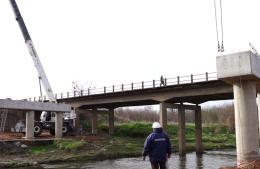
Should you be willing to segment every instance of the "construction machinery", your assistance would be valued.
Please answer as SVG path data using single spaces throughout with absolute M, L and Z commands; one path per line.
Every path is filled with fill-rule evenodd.
M 58 103 L 51 88 L 50 84 L 46 75 L 43 67 L 39 58 L 28 31 L 22 16 L 20 12 L 17 4 L 15 0 L 9 0 L 12 8 L 15 15 L 16 20 L 18 23 L 26 44 L 27 46 L 35 66 L 38 73 L 39 79 L 43 86 L 48 97 L 50 102 Z M 37 136 L 41 134 L 41 133 L 44 129 L 49 130 L 51 134 L 55 134 L 55 113 L 53 112 L 41 112 L 41 114 L 40 121 L 35 121 L 34 132 L 35 136 Z M 62 130 L 63 134 L 67 134 L 68 132 L 72 131 L 73 127 L 73 121 L 76 117 L 75 112 L 71 110 L 71 113 L 64 113 L 63 120 L 63 126 Z

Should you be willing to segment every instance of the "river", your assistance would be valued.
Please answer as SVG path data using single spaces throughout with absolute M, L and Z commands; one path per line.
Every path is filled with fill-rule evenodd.
M 197 156 L 196 153 L 188 153 L 185 157 L 181 157 L 177 154 L 173 154 L 171 158 L 170 158 L 168 162 L 169 166 L 169 169 L 218 169 L 223 166 L 234 166 L 236 161 L 235 150 L 231 151 L 208 151 L 204 154 L 200 156 Z M 52 164 L 43 164 L 42 167 L 46 169 L 150 169 L 150 164 L 148 160 L 144 161 L 140 158 L 125 158 L 113 160 L 108 160 L 88 163 L 84 163 Z

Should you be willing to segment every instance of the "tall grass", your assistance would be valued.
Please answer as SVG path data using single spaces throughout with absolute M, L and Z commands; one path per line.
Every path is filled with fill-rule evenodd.
M 217 123 L 223 125 L 228 126 L 229 130 L 234 131 L 235 127 L 234 108 L 233 104 L 228 104 L 230 105 L 225 105 L 213 106 L 205 108 L 202 109 L 202 121 L 203 123 L 208 125 Z M 150 106 L 146 106 L 146 107 L 139 109 L 138 108 L 134 109 L 122 108 L 116 109 L 115 118 L 116 116 L 116 121 L 120 123 L 129 122 L 151 122 L 158 121 L 159 119 L 159 114 L 158 110 L 154 109 Z M 173 109 L 167 109 L 167 118 L 169 123 L 177 123 L 178 121 L 178 114 L 177 110 Z M 185 114 L 185 118 L 186 122 L 193 123 L 194 123 L 195 119 L 195 115 L 193 111 L 186 110 Z

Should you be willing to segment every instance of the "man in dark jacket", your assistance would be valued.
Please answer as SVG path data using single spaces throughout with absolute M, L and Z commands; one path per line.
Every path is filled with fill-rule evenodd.
M 145 158 L 148 154 L 151 163 L 152 169 L 166 169 L 166 162 L 169 157 L 170 159 L 171 151 L 171 144 L 168 136 L 164 133 L 162 128 L 160 124 L 158 122 L 154 122 L 152 126 L 153 130 L 153 134 L 152 132 L 146 139 L 145 144 L 144 142 L 143 160 L 145 160 Z

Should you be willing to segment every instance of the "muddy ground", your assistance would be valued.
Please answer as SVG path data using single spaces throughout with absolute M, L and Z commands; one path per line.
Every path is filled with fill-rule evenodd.
M 34 140 L 27 140 L 23 139 L 24 135 L 20 133 L 6 133 L 4 134 L 0 134 L 0 168 L 14 168 L 30 166 L 36 166 L 43 163 L 58 163 L 58 162 L 82 160 L 86 161 L 90 160 L 100 160 L 109 158 L 114 156 L 106 153 L 109 151 L 105 148 L 110 144 L 109 140 L 112 138 L 106 135 L 91 135 L 79 137 L 66 136 L 65 139 L 71 139 L 79 141 L 84 143 L 84 146 L 80 147 L 80 149 L 77 148 L 68 150 L 66 149 L 59 149 L 53 147 L 54 138 L 47 133 L 42 134 L 42 136 L 38 137 Z M 42 153 L 37 153 L 33 152 L 33 149 L 41 148 L 43 147 L 48 149 Z

